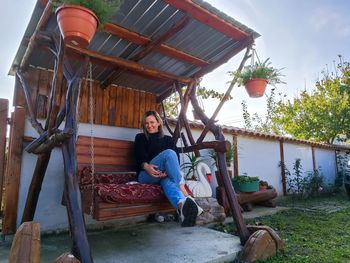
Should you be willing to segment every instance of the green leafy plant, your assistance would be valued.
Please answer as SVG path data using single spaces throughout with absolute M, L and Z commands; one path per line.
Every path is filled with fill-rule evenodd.
M 104 24 L 119 8 L 122 2 L 122 0 L 55 0 L 57 1 L 53 1 L 53 5 L 57 7 L 63 4 L 69 4 L 80 5 L 87 8 L 93 12 L 94 12 L 97 17 L 98 17 L 100 24 Z
M 243 85 L 248 81 L 255 78 L 262 78 L 267 80 L 269 84 L 275 86 L 273 85 L 284 83 L 280 78 L 284 76 L 281 71 L 284 69 L 277 69 L 271 66 L 271 62 L 269 58 L 262 62 L 258 61 L 251 65 L 247 66 L 245 66 L 241 72 L 236 72 L 233 74 L 237 74 L 238 79 L 237 80 L 239 85 Z
M 189 162 L 186 162 L 181 165 L 181 166 L 183 169 L 187 169 L 187 171 L 184 177 L 188 180 L 197 180 L 196 174 L 195 172 L 198 165 L 201 161 L 199 157 L 198 157 L 193 153 L 189 154 L 186 154 L 189 160 Z
M 246 175 L 242 175 L 236 176 L 232 179 L 232 182 L 234 182 L 238 184 L 239 185 L 245 183 L 255 182 L 259 182 L 259 177 L 256 176 L 254 177 L 249 176 L 245 174 Z
M 312 172 L 308 172 L 308 176 L 306 179 L 306 187 L 307 195 L 312 197 L 315 196 L 319 196 L 322 191 L 323 191 L 325 187 L 324 180 L 323 176 L 321 175 L 319 170 L 316 169 Z

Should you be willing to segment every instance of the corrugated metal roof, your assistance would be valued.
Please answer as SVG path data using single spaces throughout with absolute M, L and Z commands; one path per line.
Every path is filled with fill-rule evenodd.
M 172 26 L 187 14 L 171 6 L 162 0 L 128 0 L 124 1 L 120 9 L 108 22 L 121 26 L 150 39 L 156 39 L 168 31 Z M 182 29 L 163 43 L 171 47 L 206 61 L 210 64 L 219 61 L 231 50 L 238 45 L 240 40 L 236 40 L 224 34 L 197 20 L 190 18 L 189 23 Z M 143 47 L 108 33 L 100 31 L 96 33 L 88 49 L 99 52 L 107 55 L 119 57 L 125 59 L 129 59 L 143 49 Z M 147 65 L 166 72 L 176 75 L 189 77 L 193 75 L 201 69 L 201 66 L 196 66 L 153 50 L 152 52 L 138 62 L 143 65 Z M 113 83 L 136 89 L 140 89 L 154 93 L 158 95 L 163 93 L 166 89 L 170 87 L 169 83 L 165 83 L 139 76 L 131 75 L 130 72 L 122 71 Z M 24 36 L 24 40 L 20 46 L 9 73 L 13 74 L 20 64 L 26 48 L 25 44 L 33 33 L 43 9 L 38 3 Z M 53 69 L 54 63 L 54 57 L 49 53 L 38 48 L 33 51 L 29 61 L 30 66 Z M 208 4 L 202 1 L 194 1 L 207 10 L 213 13 L 238 28 L 252 38 L 256 38 L 260 35 L 249 28 L 230 18 Z M 115 69 L 105 68 L 99 65 L 93 65 L 93 78 L 101 82 L 111 75 Z M 45 31 L 59 34 L 59 32 L 55 16 L 53 13 L 46 26 Z M 74 66 L 79 67 L 79 62 L 75 62 Z

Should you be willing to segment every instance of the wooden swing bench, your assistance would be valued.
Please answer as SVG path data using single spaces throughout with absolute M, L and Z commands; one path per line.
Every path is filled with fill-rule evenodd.
M 91 176 L 91 137 L 85 136 L 79 136 L 76 143 L 78 170 L 78 176 L 81 193 L 82 203 L 84 213 L 91 214 L 95 220 L 102 221 L 111 219 L 122 218 L 154 214 L 158 212 L 171 212 L 175 211 L 164 195 L 159 185 L 146 185 L 136 183 L 136 166 L 133 155 L 133 141 L 127 141 L 94 137 L 93 140 L 95 175 Z

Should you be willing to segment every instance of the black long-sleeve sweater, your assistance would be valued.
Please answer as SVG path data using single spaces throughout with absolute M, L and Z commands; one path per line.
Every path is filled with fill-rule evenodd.
M 159 133 L 149 134 L 148 139 L 144 133 L 140 133 L 135 136 L 134 150 L 134 154 L 137 166 L 137 173 L 142 170 L 141 164 L 145 162 L 148 163 L 156 156 L 161 152 L 167 149 L 173 149 L 177 154 L 177 149 L 175 145 L 172 137 L 165 135 L 162 138 Z

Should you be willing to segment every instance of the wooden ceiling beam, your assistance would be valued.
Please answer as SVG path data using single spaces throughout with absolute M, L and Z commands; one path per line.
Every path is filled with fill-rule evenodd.
M 163 1 L 177 9 L 178 9 L 188 14 L 194 18 L 202 23 L 207 25 L 224 34 L 236 40 L 241 40 L 247 38 L 248 34 L 223 19 L 203 8 L 199 5 L 195 3 L 190 0 L 184 0 L 180 1 L 176 0 L 163 0 Z
M 106 23 L 104 26 L 104 31 L 111 34 L 124 39 L 138 45 L 147 46 L 152 40 L 147 37 L 114 24 Z M 154 50 L 162 54 L 196 66 L 205 66 L 209 64 L 207 61 L 201 59 L 189 54 L 176 49 L 164 44 L 160 44 L 162 45 L 157 46 Z
M 140 64 L 136 62 L 120 58 L 107 55 L 83 48 L 75 47 L 77 46 L 67 45 L 67 51 L 68 51 L 85 56 L 89 56 L 93 60 L 101 61 L 112 64 L 116 66 L 124 68 L 131 72 L 144 75 L 153 78 L 166 80 L 177 81 L 184 84 L 189 84 L 194 80 L 187 77 L 183 77 L 179 76 L 159 70 L 155 68 Z
M 197 72 L 192 75 L 191 78 L 193 79 L 197 79 L 201 77 L 215 69 L 221 65 L 225 63 L 231 58 L 237 54 L 245 48 L 253 44 L 255 40 L 251 37 L 247 37 L 247 38 L 240 42 L 232 49 L 228 52 L 220 59 L 216 62 L 212 63 L 208 66 L 204 67 Z M 162 101 L 173 93 L 173 89 L 170 85 L 169 88 L 165 89 L 163 93 L 158 96 L 157 97 L 157 102 L 161 102 Z
M 189 22 L 190 20 L 188 16 L 184 16 L 179 20 L 166 32 L 162 35 L 148 43 L 142 50 L 132 57 L 130 59 L 131 61 L 135 61 L 135 62 L 139 61 L 145 57 L 149 54 L 156 48 L 158 47 L 164 42 L 173 36 L 179 31 L 185 27 Z M 111 84 L 118 78 L 125 69 L 118 69 L 112 73 L 106 80 L 101 83 L 101 87 L 104 88 L 108 87 Z

